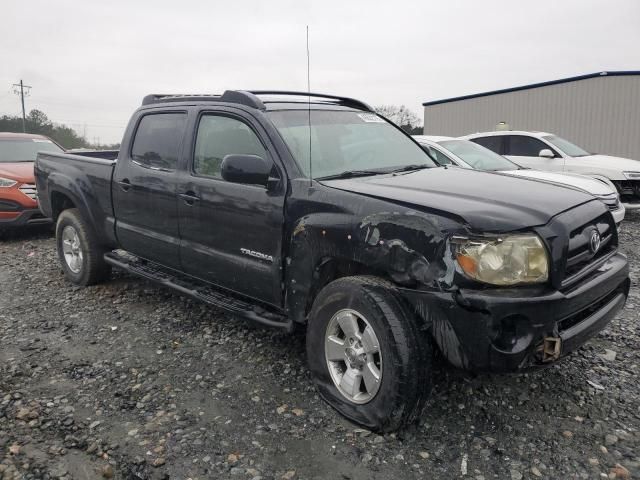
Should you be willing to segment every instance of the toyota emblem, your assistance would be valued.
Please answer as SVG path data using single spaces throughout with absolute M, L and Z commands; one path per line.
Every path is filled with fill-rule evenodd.
M 591 233 L 589 245 L 591 252 L 595 254 L 599 249 L 601 244 L 601 238 L 599 233 L 596 229 Z

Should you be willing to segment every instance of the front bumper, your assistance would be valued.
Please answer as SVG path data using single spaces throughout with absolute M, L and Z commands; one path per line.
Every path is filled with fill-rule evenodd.
M 611 211 L 615 224 L 618 225 L 624 220 L 626 214 L 626 210 L 625 206 L 621 203 L 619 207 L 619 208 L 616 209 Z
M 630 284 L 626 257 L 617 252 L 579 284 L 565 291 L 561 291 L 540 287 L 474 290 L 462 289 L 453 292 L 429 292 L 406 289 L 398 289 L 425 321 L 442 353 L 454 366 L 474 371 L 511 372 L 547 365 L 575 350 L 605 327 L 625 304 Z M 556 354 L 550 356 L 543 352 L 550 339 L 557 348 Z

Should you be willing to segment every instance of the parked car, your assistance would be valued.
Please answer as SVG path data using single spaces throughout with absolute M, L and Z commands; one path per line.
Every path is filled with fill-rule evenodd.
M 615 186 L 626 209 L 631 210 L 640 209 L 640 160 L 635 160 L 599 154 L 592 154 L 564 139 L 553 134 L 542 132 L 514 131 L 496 131 L 492 132 L 477 133 L 463 137 L 481 145 L 516 162 L 522 166 L 539 170 L 572 172 L 610 180 Z
M 34 162 L 38 151 L 63 152 L 63 149 L 50 139 L 41 135 L 0 132 L 0 230 L 5 230 L 11 227 L 19 227 L 27 225 L 41 224 L 51 222 L 39 210 L 37 201 L 34 174 Z
M 439 168 L 410 136 L 378 115 L 365 103 L 347 98 L 308 93 L 227 91 L 221 96 L 149 95 L 130 120 L 116 161 L 61 153 L 40 153 L 36 165 L 36 182 L 43 211 L 56 221 L 56 245 L 66 279 L 77 285 L 90 285 L 106 279 L 111 267 L 119 268 L 251 320 L 290 331 L 297 325 L 306 327 L 306 347 L 310 371 L 323 398 L 347 418 L 376 431 L 393 430 L 419 417 L 431 387 L 431 356 L 434 343 L 454 366 L 477 371 L 517 371 L 552 364 L 580 346 L 607 324 L 625 304 L 630 284 L 626 257 L 618 251 L 618 233 L 607 207 L 588 193 L 552 184 L 462 168 Z
M 485 171 L 490 171 L 560 184 L 580 189 L 593 195 L 607 205 L 612 214 L 617 225 L 621 223 L 625 216 L 625 208 L 621 203 L 614 185 L 606 179 L 600 180 L 588 176 L 563 172 L 548 172 L 524 168 L 502 156 L 478 144 L 468 140 L 451 137 L 415 135 L 414 137 L 439 165 L 452 165 L 464 168 L 472 168 Z

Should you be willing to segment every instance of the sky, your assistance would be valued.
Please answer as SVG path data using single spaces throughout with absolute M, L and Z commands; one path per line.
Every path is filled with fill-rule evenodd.
M 640 70 L 640 0 L 448 0 L 444 1 L 308 0 L 199 0 L 163 1 L 34 0 L 26 2 L 3 2 L 0 20 L 0 115 L 15 115 L 21 112 L 19 97 L 12 92 L 12 85 L 21 79 L 32 88 L 26 100 L 26 109 L 42 109 L 54 122 L 68 124 L 92 141 L 104 143 L 119 142 L 132 112 L 139 106 L 144 95 L 151 93 L 221 93 L 227 89 L 307 90 L 306 24 L 310 31 L 310 82 L 312 91 L 355 97 L 373 105 L 405 105 L 422 119 L 422 102 L 607 70 Z

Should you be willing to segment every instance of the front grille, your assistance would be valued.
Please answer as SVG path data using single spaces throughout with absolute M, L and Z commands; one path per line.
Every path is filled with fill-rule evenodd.
M 599 260 L 609 256 L 617 250 L 617 234 L 615 226 L 610 221 L 610 215 L 606 214 L 576 228 L 570 232 L 569 241 L 565 271 L 565 277 L 563 285 L 572 283 L 593 265 L 599 262 Z M 596 229 L 600 236 L 600 245 L 597 251 L 593 252 L 591 244 L 591 236 Z
M 640 199 L 640 180 L 617 180 L 613 182 L 619 193 L 621 200 L 625 203 L 637 203 Z
M 564 318 L 558 322 L 558 328 L 560 333 L 582 322 L 601 309 L 611 301 L 620 293 L 619 289 L 613 291 L 604 297 L 596 301 L 579 311 L 569 316 Z
M 30 198 L 34 200 L 37 200 L 37 194 L 36 185 L 34 184 L 24 184 L 18 188 L 23 193 Z

